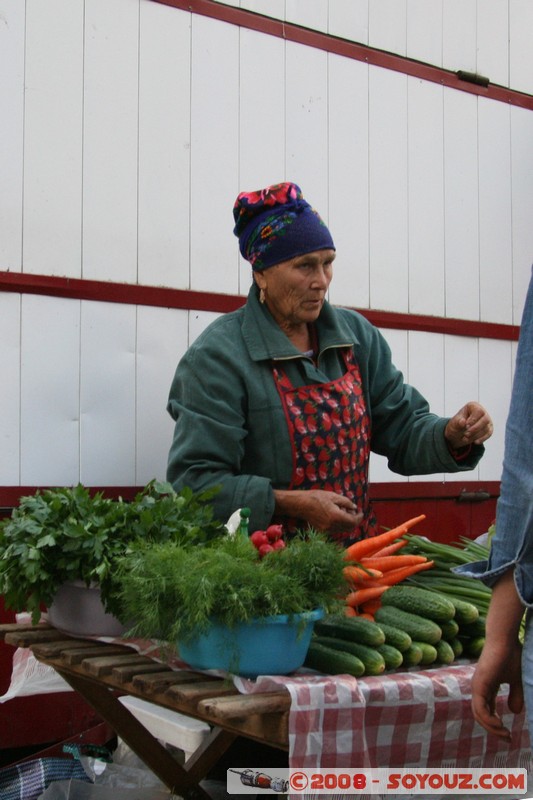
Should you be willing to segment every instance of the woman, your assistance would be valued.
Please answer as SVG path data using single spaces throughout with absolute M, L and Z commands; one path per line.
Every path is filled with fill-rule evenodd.
M 393 366 L 388 345 L 376 328 L 355 311 L 332 307 L 326 300 L 336 252 L 329 230 L 294 183 L 281 183 L 257 192 L 239 194 L 234 207 L 235 229 L 242 256 L 251 263 L 254 279 L 245 306 L 212 323 L 191 346 L 179 364 L 171 387 L 168 410 L 177 423 L 168 462 L 168 478 L 177 490 L 188 484 L 194 491 L 217 485 L 221 488 L 214 500 L 215 515 L 224 521 L 239 507 L 251 508 L 250 530 L 263 529 L 273 521 L 282 521 L 289 530 L 312 525 L 346 544 L 377 532 L 368 494 L 368 463 L 371 450 L 387 456 L 391 470 L 406 475 L 469 470 L 477 465 L 493 427 L 489 416 L 478 403 L 467 403 L 451 420 L 431 415 L 427 402 L 414 388 L 404 383 L 402 374 Z

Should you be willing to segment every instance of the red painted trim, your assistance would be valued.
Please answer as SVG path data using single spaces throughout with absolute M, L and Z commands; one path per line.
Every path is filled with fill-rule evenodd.
M 0 271 L 0 291 L 97 301 L 225 313 L 236 309 L 243 305 L 246 298 L 242 296 L 132 284 L 99 281 Z M 412 330 L 482 338 L 518 341 L 519 326 L 494 323 L 365 309 L 356 309 L 371 322 L 378 327 L 391 329 Z
M 498 498 L 500 491 L 500 481 L 471 481 L 465 481 L 433 482 L 428 481 L 392 482 L 375 483 L 370 485 L 370 495 L 373 500 L 401 500 L 434 499 L 442 500 L 449 499 L 458 500 L 464 492 L 473 493 L 486 493 L 492 498 Z M 34 494 L 39 489 L 54 488 L 43 486 L 0 486 L 0 507 L 7 509 L 17 506 L 21 497 Z M 129 501 L 144 487 L 126 486 L 109 486 L 107 487 L 90 487 L 91 494 L 101 490 L 107 497 L 121 497 Z
M 158 3 L 186 11 L 301 44 L 418 78 L 451 88 L 528 109 L 533 110 L 533 95 L 492 84 L 484 86 L 464 80 L 455 72 L 370 47 L 341 38 L 268 17 L 246 10 L 207 0 L 153 0 Z
M 409 500 L 433 498 L 442 499 L 453 499 L 458 500 L 464 492 L 473 493 L 485 493 L 493 497 L 498 497 L 500 493 L 500 481 L 460 481 L 432 482 L 420 481 L 380 483 L 370 484 L 369 490 L 372 500 Z

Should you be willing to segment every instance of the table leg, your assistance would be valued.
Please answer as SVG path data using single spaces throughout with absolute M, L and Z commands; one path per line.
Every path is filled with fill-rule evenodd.
M 191 767 L 181 765 L 170 753 L 119 701 L 112 690 L 80 675 L 64 672 L 55 666 L 56 670 L 75 691 L 79 692 L 113 729 L 117 734 L 172 792 L 181 796 L 186 800 L 212 800 L 199 783 L 209 769 L 229 746 L 235 738 L 235 734 L 215 728 L 204 745 L 198 749 L 198 756 L 194 753 L 189 760 Z

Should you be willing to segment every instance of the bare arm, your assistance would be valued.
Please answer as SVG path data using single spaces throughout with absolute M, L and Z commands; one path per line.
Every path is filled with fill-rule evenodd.
M 502 683 L 509 683 L 509 709 L 514 713 L 519 713 L 523 706 L 523 694 L 521 676 L 521 645 L 518 639 L 518 634 L 524 608 L 517 593 L 514 581 L 514 571 L 511 567 L 498 581 L 494 586 L 486 623 L 486 641 L 475 671 L 472 683 L 472 709 L 475 719 L 488 731 L 498 736 L 509 740 L 511 736 L 510 731 L 502 725 L 502 721 L 495 711 L 496 696 Z

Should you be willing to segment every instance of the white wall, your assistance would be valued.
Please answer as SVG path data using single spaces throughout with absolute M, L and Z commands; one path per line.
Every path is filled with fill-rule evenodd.
M 533 255 L 533 116 L 532 112 L 145 0 L 0 0 L 0 127 L 0 270 L 245 294 L 250 282 L 249 268 L 239 258 L 231 210 L 237 192 L 285 179 L 295 180 L 328 221 L 339 249 L 330 300 L 353 306 L 510 324 L 519 322 Z M 0 422 L 0 485 L 68 484 L 81 480 L 89 485 L 138 484 L 163 475 L 172 428 L 164 405 L 177 358 L 213 314 L 0 293 L 0 361 L 3 373 Z M 478 70 L 505 86 L 533 91 L 532 56 L 524 32 L 533 20 L 527 0 L 364 0 L 281 0 L 240 2 L 245 8 L 454 69 Z M 473 480 L 498 480 L 515 347 L 510 342 L 384 330 L 399 367 L 428 397 L 437 413 L 452 414 L 467 400 L 480 398 L 496 419 L 496 433 Z M 373 480 L 396 480 L 379 458 L 372 465 Z

